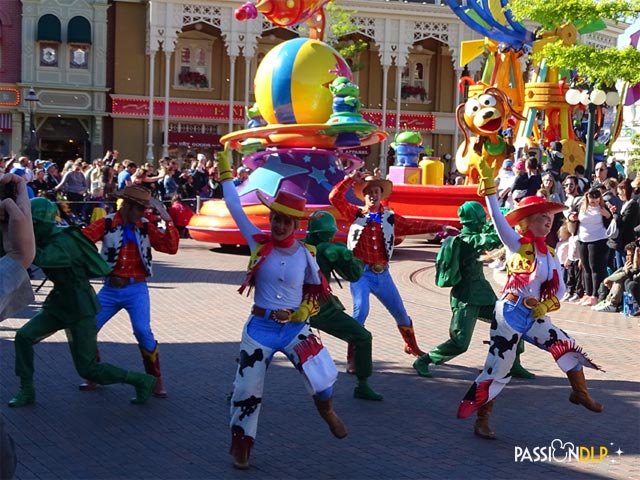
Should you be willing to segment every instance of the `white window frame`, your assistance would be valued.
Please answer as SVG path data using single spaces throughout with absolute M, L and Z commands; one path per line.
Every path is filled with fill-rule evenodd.
M 181 35 L 176 44 L 174 55 L 174 83 L 173 88 L 178 89 L 191 90 L 195 89 L 209 91 L 213 90 L 212 85 L 211 67 L 212 63 L 213 46 L 216 39 L 200 32 L 195 31 Z M 201 86 L 201 84 L 195 84 L 181 83 L 181 75 L 188 72 L 193 72 L 202 75 L 206 78 L 206 86 Z M 184 60 L 183 53 L 183 49 L 189 49 L 189 58 L 188 62 Z M 197 58 L 202 55 L 202 62 Z

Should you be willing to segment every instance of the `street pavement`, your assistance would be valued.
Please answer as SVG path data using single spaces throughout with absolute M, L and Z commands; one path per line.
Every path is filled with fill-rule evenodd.
M 128 385 L 112 385 L 89 392 L 78 391 L 79 379 L 73 367 L 63 331 L 49 337 L 35 347 L 37 401 L 33 406 L 12 410 L 5 405 L 19 387 L 13 372 L 14 354 L 12 342 L 16 330 L 35 313 L 49 290 L 48 283 L 37 294 L 36 303 L 0 325 L 1 401 L 6 427 L 17 444 L 19 479 L 231 479 L 441 479 L 640 478 L 639 319 L 568 304 L 552 315 L 556 324 L 573 335 L 605 372 L 585 371 L 592 396 L 605 404 L 605 411 L 598 415 L 569 402 L 569 383 L 548 353 L 528 346 L 521 363 L 537 375 L 535 380 L 513 380 L 497 399 L 491 422 L 499 438 L 492 442 L 473 436 L 473 419 L 456 419 L 457 406 L 483 364 L 487 349 L 488 325 L 479 322 L 468 352 L 445 365 L 432 367 L 434 378 L 421 378 L 415 373 L 393 320 L 374 298 L 367 325 L 374 337 L 374 372 L 370 384 L 386 396 L 382 402 L 357 401 L 352 396 L 355 378 L 344 373 L 346 344 L 325 334 L 321 334 L 341 372 L 335 387 L 334 406 L 350 430 L 347 439 L 336 440 L 319 417 L 297 371 L 278 353 L 268 372 L 259 429 L 249 471 L 236 471 L 231 467 L 228 395 L 231 391 L 241 331 L 252 303 L 250 299 L 237 293 L 249 257 L 244 250 L 222 251 L 218 245 L 183 240 L 176 256 L 154 254 L 154 275 L 150 282 L 153 330 L 160 343 L 161 363 L 169 398 L 154 399 L 142 407 L 128 404 L 134 390 Z M 420 345 L 426 350 L 447 339 L 450 316 L 447 290 L 434 286 L 436 246 L 414 236 L 397 248 L 390 268 L 413 320 Z M 142 370 L 142 364 L 126 313 L 121 312 L 104 327 L 99 336 L 102 360 L 130 369 Z M 332 286 L 350 311 L 352 305 L 348 289 Z M 566 454 L 574 448 L 582 452 L 582 462 Z M 555 447 L 555 456 L 549 460 L 550 447 Z

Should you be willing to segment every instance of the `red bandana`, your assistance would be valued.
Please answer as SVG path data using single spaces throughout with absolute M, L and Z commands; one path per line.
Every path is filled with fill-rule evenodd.
M 523 236 L 519 240 L 520 244 L 534 244 L 537 250 L 541 253 L 546 254 L 548 250 L 545 237 L 536 237 L 531 230 L 527 230 Z

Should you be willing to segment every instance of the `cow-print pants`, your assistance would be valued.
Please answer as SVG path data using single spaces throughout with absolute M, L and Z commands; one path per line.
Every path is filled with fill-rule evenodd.
M 312 334 L 309 324 L 291 323 L 280 324 L 268 319 L 252 316 L 243 329 L 240 347 L 240 355 L 238 367 L 234 383 L 234 389 L 231 401 L 231 419 L 230 426 L 240 426 L 244 431 L 244 435 L 256 438 L 259 414 L 261 409 L 266 371 L 274 354 L 279 351 L 285 354 L 296 368 L 303 374 L 304 383 L 309 393 L 313 394 L 322 399 L 330 398 L 333 392 L 331 387 L 321 392 L 314 392 L 301 367 L 300 360 L 295 348 L 299 344 L 303 342 Z
M 545 316 L 537 320 L 533 319 L 532 311 L 522 304 L 524 298 L 520 298 L 516 303 L 503 299 L 497 301 L 495 309 L 495 319 L 490 328 L 491 341 L 484 368 L 465 397 L 465 400 L 471 401 L 473 396 L 477 402 L 476 409 L 495 398 L 511 379 L 510 371 L 514 362 L 518 343 L 521 338 L 537 347 L 550 352 L 558 365 L 563 372 L 580 369 L 584 366 L 597 369 L 575 340 L 553 324 L 549 316 Z

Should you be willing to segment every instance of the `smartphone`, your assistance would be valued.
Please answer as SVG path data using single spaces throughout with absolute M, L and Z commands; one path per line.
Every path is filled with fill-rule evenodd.
M 10 198 L 16 201 L 16 184 L 13 182 L 8 182 L 6 183 L 0 183 L 0 200 L 5 200 L 3 199 Z

